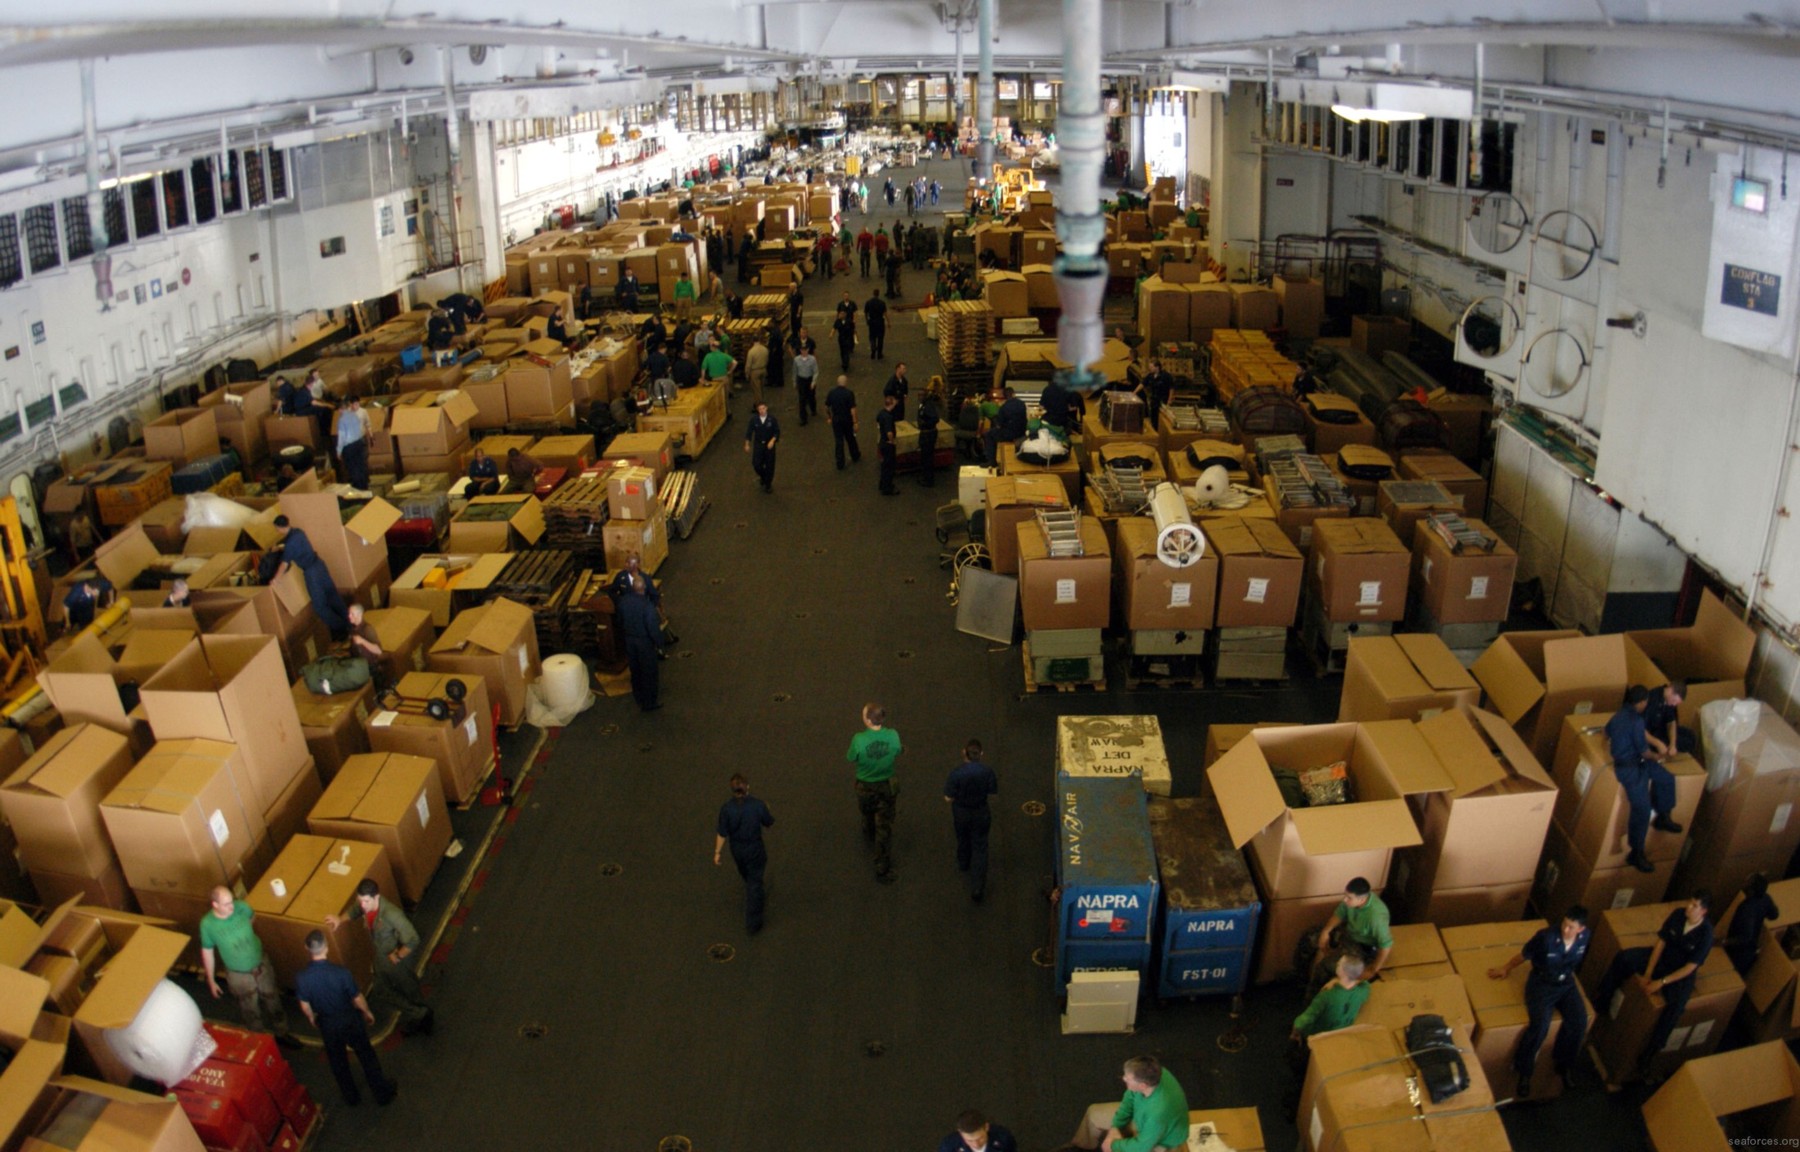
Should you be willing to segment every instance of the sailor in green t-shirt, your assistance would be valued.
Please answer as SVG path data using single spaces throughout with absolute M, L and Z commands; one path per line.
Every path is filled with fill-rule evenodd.
M 869 703 L 862 710 L 864 729 L 852 738 L 845 758 L 856 765 L 854 784 L 863 821 L 865 839 L 875 843 L 875 876 L 880 883 L 891 884 L 898 878 L 891 865 L 890 847 L 897 792 L 894 763 L 902 748 L 898 733 L 885 727 L 885 709 L 878 704 Z
M 1359 956 L 1345 954 L 1337 960 L 1335 978 L 1315 995 L 1309 1005 L 1294 1022 L 1290 1037 L 1297 1042 L 1318 1034 L 1347 1027 L 1354 1023 L 1358 1014 L 1370 996 L 1370 986 L 1362 979 L 1366 965 Z
M 1389 910 L 1366 878 L 1356 877 L 1347 884 L 1343 899 L 1319 934 L 1317 945 L 1321 961 L 1327 958 L 1333 929 L 1343 926 L 1339 944 L 1341 950 L 1364 959 L 1366 965 L 1365 978 L 1372 981 L 1377 977 L 1392 948 Z
M 222 885 L 212 891 L 210 911 L 202 917 L 198 927 L 200 953 L 208 989 L 215 999 L 220 997 L 219 979 L 220 975 L 238 1003 L 244 1024 L 252 1030 L 270 1030 L 284 1047 L 298 1046 L 291 1033 L 272 965 L 267 960 L 252 923 L 254 914 L 248 904 L 236 904 L 233 893 Z
M 1082 1149 L 1099 1149 L 1103 1152 L 1149 1152 L 1186 1149 L 1189 1129 L 1188 1102 L 1181 1086 L 1155 1056 L 1139 1056 L 1126 1061 L 1123 1067 L 1124 1098 L 1116 1103 L 1094 1104 L 1087 1109 L 1070 1145 Z

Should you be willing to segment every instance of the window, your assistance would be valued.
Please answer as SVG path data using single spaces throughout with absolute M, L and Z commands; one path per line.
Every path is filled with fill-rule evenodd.
M 346 250 L 345 241 L 342 235 L 321 241 L 320 246 L 320 252 L 321 258 L 328 258 L 344 254 Z
M 39 400 L 28 403 L 25 409 L 26 422 L 28 427 L 35 428 L 52 419 L 55 414 L 55 398 L 47 396 Z
M 226 166 L 220 177 L 222 209 L 227 214 L 241 211 L 244 207 L 241 189 L 239 157 L 236 150 L 225 154 Z
M 1514 163 L 1514 147 L 1517 125 L 1482 120 L 1479 139 L 1473 143 L 1470 152 L 1471 172 L 1470 189 L 1511 192 Z M 1479 149 L 1479 179 L 1474 169 L 1477 149 Z
M 1453 120 L 1441 120 L 1440 124 L 1444 131 L 1438 155 L 1438 182 L 1448 187 L 1458 187 L 1458 178 L 1461 162 L 1460 158 L 1463 146 L 1464 122 Z
M 189 222 L 188 200 L 185 174 L 178 170 L 163 173 L 160 178 L 163 186 L 164 208 L 164 218 L 168 228 L 173 229 L 186 226 Z
M 16 216 L 12 214 L 0 215 L 0 287 L 12 286 L 23 278 L 23 268 L 20 256 L 18 225 Z
M 71 197 L 63 200 L 64 236 L 68 259 L 73 260 L 92 255 L 93 247 L 87 199 L 83 197 Z
M 210 156 L 192 161 L 190 172 L 195 223 L 203 224 L 215 219 L 218 213 L 214 179 L 215 161 Z
M 87 400 L 87 391 L 81 382 L 74 382 L 60 388 L 57 393 L 61 408 L 65 411 Z
M 289 198 L 288 184 L 285 152 L 271 147 L 267 152 L 269 197 L 271 201 L 283 201 Z
M 10 440 L 19 436 L 23 430 L 18 413 L 14 411 L 0 419 L 0 442 Z
M 158 188 L 156 179 L 153 177 L 130 182 L 133 222 L 135 227 L 134 236 L 138 238 L 153 236 L 161 231 L 157 206 Z
M 26 248 L 31 272 L 35 274 L 57 267 L 61 262 L 55 215 L 55 207 L 52 203 L 29 207 L 23 215 Z
M 267 203 L 267 189 L 264 174 L 263 157 L 260 150 L 248 150 L 243 153 L 245 165 L 245 182 L 250 208 L 260 207 Z
M 121 245 L 129 242 L 126 224 L 125 197 L 122 189 L 116 187 L 103 191 L 103 214 L 106 236 L 109 245 Z

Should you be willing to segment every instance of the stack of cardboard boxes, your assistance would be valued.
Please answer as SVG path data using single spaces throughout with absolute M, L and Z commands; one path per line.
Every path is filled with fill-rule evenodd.
M 1800 736 L 1772 709 L 1753 700 L 1736 704 L 1742 725 L 1751 729 L 1732 749 L 1707 747 L 1708 760 L 1722 768 L 1702 797 L 1668 890 L 1672 897 L 1683 897 L 1700 888 L 1708 888 L 1720 903 L 1730 900 L 1753 874 L 1760 873 L 1772 879 L 1783 875 L 1796 849 L 1800 849 L 1800 820 L 1795 819 L 1795 805 L 1800 799 Z M 1722 770 L 1727 756 L 1730 769 Z
M 1512 591 L 1519 555 L 1482 521 L 1465 517 L 1464 525 L 1489 543 L 1454 547 L 1432 528 L 1429 517 L 1414 526 L 1412 539 L 1412 619 L 1417 630 L 1436 633 L 1451 648 L 1465 653 L 1491 644 L 1510 613 Z
M 1309 599 L 1305 612 L 1305 642 L 1319 667 L 1335 670 L 1342 667 L 1351 636 L 1388 635 L 1405 616 L 1410 569 L 1410 552 L 1388 526 L 1371 518 L 1319 520 L 1313 527 L 1306 587 Z
M 1200 682 L 1206 637 L 1215 623 L 1214 605 L 1218 580 L 1219 558 L 1211 550 L 1186 568 L 1165 564 L 1157 552 L 1157 522 L 1145 517 L 1127 517 L 1117 520 L 1114 548 L 1118 617 L 1128 634 L 1127 645 L 1135 674 Z
M 623 569 L 634 554 L 638 557 L 644 572 L 655 573 L 667 557 L 669 544 L 667 516 L 659 495 L 667 473 L 652 466 L 630 464 L 612 469 L 607 476 L 608 519 L 602 530 L 607 567 L 612 570 Z M 666 443 L 666 435 L 659 437 Z
M 0 806 L 17 839 L 19 856 L 41 897 L 48 903 L 60 903 L 73 898 L 102 907 L 131 909 L 130 893 L 99 809 L 100 802 L 129 772 L 134 758 L 127 737 L 95 724 L 72 722 L 11 773 L 0 791 Z
M 1019 568 L 1019 591 L 1025 639 L 1023 649 L 1027 689 L 1054 683 L 1105 683 L 1102 635 L 1111 620 L 1112 561 L 1104 531 L 1093 517 L 1077 516 L 1080 554 L 1054 556 L 1042 525 L 1034 519 L 1020 520 L 1014 528 Z
M 1212 554 L 1218 558 L 1219 588 L 1216 600 L 1212 671 L 1214 681 L 1263 681 L 1284 679 L 1288 632 L 1296 620 L 1305 567 L 1301 552 L 1273 520 L 1251 517 L 1206 519 L 1203 526 Z
M 1545 923 L 1515 920 L 1444 928 L 1440 932 L 1451 963 L 1462 981 L 1476 1018 L 1472 1034 L 1474 1054 L 1490 1084 L 1501 1086 L 1510 1095 L 1518 1080 L 1511 1065 L 1521 1036 L 1528 1023 L 1526 984 L 1532 969 L 1529 964 L 1517 966 L 1504 980 L 1494 980 L 1489 973 L 1512 960 Z M 1565 1023 L 1561 1013 L 1553 1014 L 1534 1068 L 1529 1093 L 1531 1100 L 1549 1100 L 1561 1094 L 1564 1084 L 1549 1056 Z M 1594 1019 L 1591 1007 L 1587 1019 Z
M 1735 1026 L 1754 1041 L 1783 1040 L 1800 1034 L 1800 965 L 1793 956 L 1794 926 L 1800 924 L 1800 879 L 1771 882 L 1767 893 L 1778 909 L 1775 918 L 1755 927 L 1756 957 L 1743 976 L 1747 990 L 1736 1014 Z M 1741 896 L 1727 904 L 1715 895 L 1714 907 L 1723 909 L 1714 922 L 1723 929 L 1731 925 L 1742 900 Z

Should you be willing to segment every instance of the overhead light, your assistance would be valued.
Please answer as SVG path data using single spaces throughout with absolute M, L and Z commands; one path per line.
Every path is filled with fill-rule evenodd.
M 1360 123 L 1366 121 L 1389 123 L 1424 120 L 1427 116 L 1421 112 L 1395 111 L 1376 108 L 1361 108 L 1343 104 L 1332 104 L 1331 109 L 1334 114 L 1352 123 Z

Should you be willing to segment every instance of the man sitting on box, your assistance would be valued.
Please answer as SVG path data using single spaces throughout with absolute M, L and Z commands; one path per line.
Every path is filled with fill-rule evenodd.
M 1366 964 L 1364 978 L 1371 981 L 1377 978 L 1392 949 L 1389 910 L 1365 877 L 1356 877 L 1347 884 L 1343 898 L 1318 936 L 1316 946 L 1321 960 L 1331 956 L 1332 937 L 1338 933 L 1338 951 L 1360 957 Z
M 1155 1056 L 1140 1056 L 1125 1061 L 1122 1078 L 1127 1090 L 1122 1102 L 1090 1105 L 1068 1147 L 1105 1152 L 1147 1152 L 1186 1149 L 1189 1129 L 1188 1103 L 1182 1088 Z
M 468 496 L 482 496 L 499 494 L 500 486 L 498 464 L 483 448 L 476 446 L 467 468 L 468 482 L 466 489 Z
M 1646 993 L 1662 995 L 1663 1009 L 1639 1059 L 1638 1076 L 1649 1076 L 1649 1065 L 1663 1048 L 1685 1010 L 1695 985 L 1698 971 L 1709 955 L 1714 942 L 1714 929 L 1709 920 L 1710 892 L 1704 888 L 1695 891 L 1685 906 L 1671 911 L 1658 931 L 1655 946 L 1623 949 L 1615 957 L 1598 988 L 1595 1003 L 1599 1011 L 1608 1012 L 1611 1000 L 1628 978 L 1637 978 Z
M 1630 809 L 1627 828 L 1629 852 L 1626 862 L 1642 873 L 1655 871 L 1645 853 L 1647 834 L 1651 827 L 1670 833 L 1680 833 L 1684 828 L 1670 817 L 1677 797 L 1674 777 L 1660 762 L 1664 754 L 1650 749 L 1645 719 L 1650 693 L 1641 685 L 1632 685 L 1627 691 L 1623 707 L 1607 722 L 1606 729 L 1615 775 L 1626 796 Z
M 1524 989 L 1528 1023 L 1515 1051 L 1514 1068 L 1517 1078 L 1514 1098 L 1529 1098 L 1537 1054 L 1550 1027 L 1553 1013 L 1561 1012 L 1564 1022 L 1553 1051 L 1554 1068 L 1566 1087 L 1571 1087 L 1589 1023 L 1586 1008 L 1575 977 L 1587 954 L 1590 939 L 1587 908 L 1578 904 L 1569 909 L 1557 927 L 1540 929 L 1508 963 L 1489 970 L 1490 979 L 1504 980 L 1521 964 L 1529 962 L 1533 966 Z

